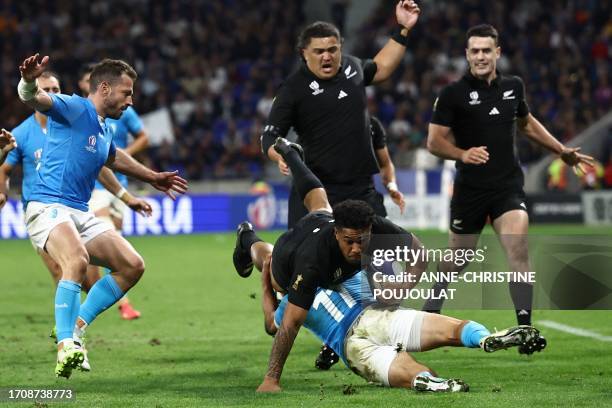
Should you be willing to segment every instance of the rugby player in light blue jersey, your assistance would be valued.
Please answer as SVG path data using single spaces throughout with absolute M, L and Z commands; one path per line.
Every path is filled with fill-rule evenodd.
M 380 307 L 373 298 L 366 271 L 362 271 L 342 283 L 334 290 L 317 289 L 316 295 L 303 325 L 338 354 L 347 367 L 368 381 L 389 387 L 410 388 L 418 391 L 441 392 L 466 392 L 470 388 L 463 380 L 441 378 L 430 368 L 416 361 L 410 353 L 430 350 L 446 346 L 477 348 L 491 352 L 515 346 L 524 347 L 535 344 L 541 337 L 536 329 L 528 326 L 520 326 L 500 331 L 492 334 L 480 323 L 399 307 Z M 288 294 L 278 303 L 270 279 L 270 268 L 264 268 L 262 274 L 263 304 L 266 332 L 273 336 L 280 327 L 288 301 Z
M 127 240 L 120 236 L 109 224 L 97 219 L 88 210 L 88 202 L 100 170 L 105 166 L 146 182 L 175 199 L 174 193 L 185 193 L 188 183 L 175 172 L 156 172 L 140 164 L 114 145 L 111 132 L 103 120 L 108 117 L 118 119 L 126 108 L 132 104 L 133 85 L 137 75 L 133 68 L 123 61 L 106 59 L 96 65 L 91 75 L 91 93 L 87 99 L 76 95 L 50 94 L 39 88 L 36 79 L 45 71 L 49 61 L 48 55 L 40 59 L 38 53 L 24 60 L 19 67 L 22 77 L 18 86 L 18 94 L 21 100 L 30 107 L 48 116 L 48 134 L 42 156 L 37 168 L 37 179 L 31 190 L 25 216 L 27 229 L 31 240 L 36 247 L 46 251 L 62 270 L 62 277 L 56 290 L 55 307 L 58 347 L 58 354 L 55 375 L 68 378 L 73 370 L 82 364 L 84 355 L 78 341 L 85 327 L 101 313 L 120 299 L 140 278 L 144 271 L 144 261 Z M 83 305 L 79 305 L 81 286 L 89 261 L 95 264 L 107 267 L 114 272 L 95 282 Z
M 142 122 L 132 106 L 129 106 L 122 114 L 118 120 L 109 118 L 105 119 L 106 125 L 113 131 L 113 140 L 116 146 L 132 156 L 144 150 L 148 145 L 148 137 L 144 129 Z M 123 216 L 126 206 L 118 197 L 108 192 L 101 183 L 97 181 L 89 203 L 90 210 L 99 218 L 112 224 L 117 232 L 121 233 L 123 224 Z M 141 314 L 138 310 L 134 309 L 126 295 L 117 302 L 118 308 L 121 318 L 128 320 L 139 318 Z M 80 72 L 78 85 L 84 97 L 89 96 L 90 86 L 90 76 L 95 64 L 87 64 Z M 126 176 L 120 173 L 115 173 L 123 188 L 128 187 L 128 180 Z M 89 265 L 87 276 L 99 274 L 99 267 Z M 132 136 L 133 142 L 128 145 L 128 135 Z M 105 273 L 112 272 L 105 268 Z
M 0 210 L 6 203 L 9 192 L 8 188 L 11 173 L 14 167 L 21 164 L 23 177 L 22 184 L 22 201 L 24 208 L 29 198 L 31 187 L 37 180 L 36 167 L 40 161 L 46 138 L 47 128 L 47 116 L 39 112 L 35 112 L 13 130 L 17 147 L 8 154 L 6 161 L 0 168 Z M 44 71 L 38 79 L 39 87 L 49 93 L 60 93 L 61 89 L 58 76 L 50 71 Z M 56 284 L 61 279 L 61 270 L 58 264 L 53 261 L 45 251 L 38 252 Z M 110 169 L 105 169 L 101 178 L 112 191 L 118 192 L 122 188 Z M 97 269 L 92 273 L 88 273 L 82 284 L 82 288 L 86 293 L 100 277 Z M 134 198 L 128 203 L 130 208 L 139 211 L 151 207 L 143 200 Z M 105 179 L 111 178 L 110 185 Z
M 291 169 L 296 187 L 309 213 L 292 228 L 279 237 L 274 246 L 261 240 L 247 221 L 239 225 L 233 257 L 234 266 L 241 277 L 248 277 L 254 266 L 263 273 L 264 304 L 267 331 L 275 334 L 266 375 L 257 392 L 279 392 L 282 370 L 301 326 L 306 325 L 316 332 L 352 369 L 368 380 L 389 386 L 414 388 L 430 391 L 464 391 L 468 389 L 462 381 L 441 379 L 433 376 L 430 369 L 416 362 L 406 353 L 397 353 L 398 348 L 405 351 L 420 351 L 446 345 L 453 346 L 482 347 L 488 352 L 517 345 L 520 352 L 529 354 L 544 348 L 547 343 L 532 326 L 519 326 L 491 335 L 487 329 L 477 323 L 414 310 L 403 309 L 391 304 L 383 309 L 369 306 L 371 299 L 361 294 L 365 284 L 364 280 L 352 281 L 362 270 L 362 254 L 371 253 L 371 235 L 388 234 L 396 237 L 394 245 L 401 242 L 412 251 L 422 247 L 417 237 L 374 213 L 373 209 L 364 201 L 346 200 L 335 205 L 332 210 L 321 182 L 303 162 L 300 153 L 302 148 L 279 137 L 273 147 Z M 276 317 L 276 325 L 272 324 L 276 306 L 273 290 L 287 295 L 284 306 Z M 416 263 L 407 271 L 418 279 L 428 264 L 424 261 Z M 410 289 L 415 283 L 381 283 L 381 289 L 404 288 Z M 332 293 L 343 287 L 338 296 Z
M 16 147 L 16 143 L 15 139 L 11 133 L 4 129 L 0 129 L 0 165 L 3 164 L 6 158 L 10 151 L 12 151 Z

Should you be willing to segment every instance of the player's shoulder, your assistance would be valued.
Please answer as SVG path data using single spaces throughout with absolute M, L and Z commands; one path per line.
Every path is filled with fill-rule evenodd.
M 470 90 L 470 85 L 468 81 L 463 77 L 449 83 L 442 87 L 438 93 L 438 97 L 444 99 L 451 99 L 456 97 L 460 94 Z
M 125 122 L 130 120 L 139 118 L 139 116 L 135 110 L 132 106 L 128 106 L 128 107 L 122 114 L 120 118 L 120 120 Z
M 522 88 L 524 83 L 521 77 L 516 75 L 508 75 L 504 74 L 502 75 L 501 76 L 501 81 L 502 86 L 506 87 L 517 88 Z

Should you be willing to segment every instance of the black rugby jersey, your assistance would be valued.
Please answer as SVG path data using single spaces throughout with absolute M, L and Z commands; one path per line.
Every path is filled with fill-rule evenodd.
M 275 245 L 273 255 L 273 274 L 277 283 L 287 291 L 289 302 L 308 310 L 312 304 L 318 288 L 332 289 L 361 270 L 363 265 L 354 265 L 345 260 L 335 236 L 333 218 L 332 214 L 312 213 L 298 222 L 295 227 L 281 236 Z M 372 234 L 391 234 L 403 240 L 404 244 L 410 247 L 412 243 L 412 235 L 400 227 L 383 217 L 375 216 L 372 225 Z M 371 249 L 364 249 L 366 254 Z
M 370 180 L 371 175 L 378 172 L 378 166 L 373 152 L 365 87 L 371 83 L 376 72 L 376 64 L 371 60 L 361 60 L 353 56 L 343 55 L 340 69 L 334 77 L 328 80 L 318 79 L 304 64 L 283 83 L 274 101 L 265 129 L 272 127 L 279 136 L 285 136 L 292 126 L 298 135 L 298 141 L 304 149 L 307 165 L 324 185 L 349 183 L 359 180 Z
M 451 128 L 454 134 L 457 147 L 467 150 L 472 147 L 486 146 L 489 154 L 489 162 L 479 165 L 464 164 L 460 161 L 456 162 L 457 173 L 455 183 L 477 188 L 490 188 L 523 187 L 523 175 L 515 151 L 514 140 L 516 132 L 516 119 L 528 116 L 529 110 L 525 97 L 524 84 L 519 77 L 502 75 L 498 73 L 496 78 L 490 84 L 473 76 L 469 72 L 458 81 L 448 85 L 442 90 L 434 105 L 432 123 Z

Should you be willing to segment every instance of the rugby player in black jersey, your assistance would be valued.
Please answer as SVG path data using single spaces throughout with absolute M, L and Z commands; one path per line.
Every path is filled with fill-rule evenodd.
M 434 112 L 429 128 L 427 145 L 430 152 L 439 157 L 456 161 L 457 171 L 450 208 L 449 247 L 454 248 L 475 248 L 482 230 L 489 217 L 502 246 L 512 271 L 530 271 L 527 237 L 528 227 L 528 216 L 523 189 L 523 174 L 514 150 L 514 139 L 517 128 L 531 140 L 559 156 L 568 165 L 580 168 L 593 162 L 592 157 L 579 153 L 580 148 L 567 148 L 552 135 L 530 112 L 525 99 L 525 87 L 520 77 L 501 74 L 496 68 L 496 63 L 501 54 L 497 30 L 489 24 L 484 24 L 469 28 L 466 37 L 466 56 L 470 70 L 459 80 L 442 89 L 434 105 Z M 516 313 L 518 324 L 531 325 L 531 314 L 533 287 L 528 283 L 511 282 L 509 286 Z M 443 300 L 428 300 L 423 310 L 440 312 Z M 441 264 L 440 271 L 461 271 L 466 265 Z M 433 287 L 438 291 L 445 289 L 449 283 L 439 282 Z

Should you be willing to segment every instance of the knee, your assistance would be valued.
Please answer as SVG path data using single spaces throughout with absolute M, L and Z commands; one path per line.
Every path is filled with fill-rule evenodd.
M 139 278 L 142 276 L 145 270 L 145 263 L 142 257 L 138 256 L 131 260 L 130 265 L 131 274 Z
M 71 273 L 75 273 L 82 277 L 86 272 L 90 259 L 88 253 L 84 250 L 78 250 L 70 256 L 61 271 L 65 273 L 67 268 Z

